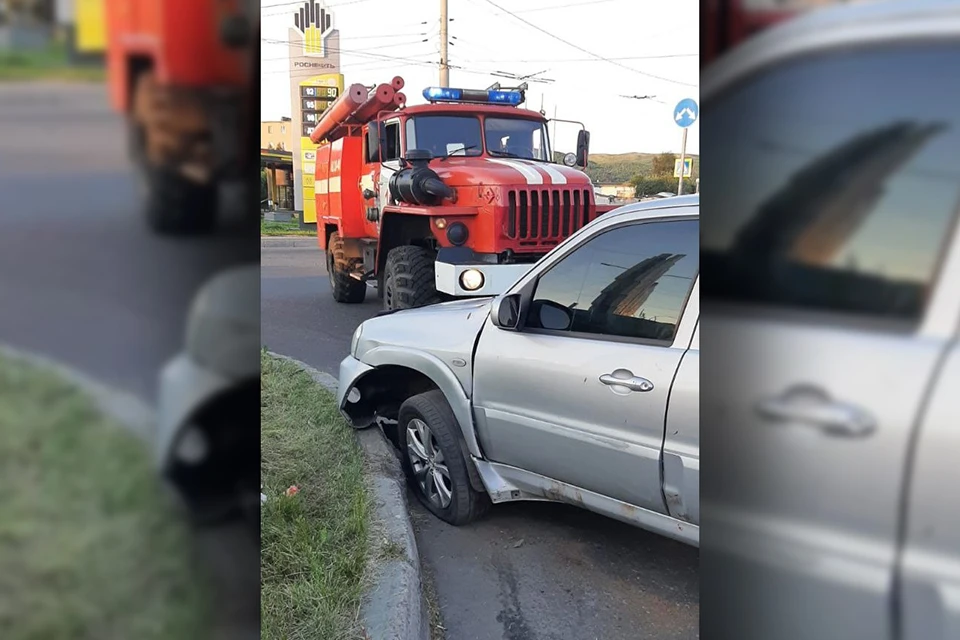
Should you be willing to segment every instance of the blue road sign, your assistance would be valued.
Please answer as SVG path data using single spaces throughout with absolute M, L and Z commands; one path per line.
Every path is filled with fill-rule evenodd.
M 697 102 L 691 98 L 687 98 L 680 101 L 674 109 L 674 119 L 677 125 L 682 128 L 686 128 L 690 126 L 698 119 L 699 109 Z

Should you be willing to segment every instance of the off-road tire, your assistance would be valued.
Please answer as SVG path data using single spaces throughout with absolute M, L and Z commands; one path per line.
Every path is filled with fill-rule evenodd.
M 435 254 L 426 249 L 410 245 L 405 245 L 389 250 L 384 271 L 384 289 L 383 300 L 384 310 L 414 308 L 439 303 L 441 298 L 436 289 L 435 276 Z
M 454 526 L 460 526 L 476 520 L 486 513 L 491 504 L 488 496 L 475 490 L 471 484 L 466 464 L 473 464 L 465 459 L 460 439 L 461 435 L 459 424 L 442 392 L 437 389 L 408 398 L 400 407 L 398 419 L 398 434 L 401 447 L 401 462 L 411 488 L 421 502 L 434 515 Z M 407 450 L 407 425 L 414 417 L 424 421 L 432 432 L 448 468 L 452 486 L 452 500 L 445 510 L 430 502 L 423 494 L 414 474 Z
M 345 256 L 344 243 L 338 233 L 333 233 L 329 238 L 327 245 L 326 258 L 326 263 L 332 294 L 335 301 L 342 303 L 356 304 L 364 301 L 367 287 L 366 283 L 351 277 L 349 267 L 345 268 L 349 263 Z
M 217 183 L 199 184 L 194 182 L 172 169 L 142 166 L 140 170 L 143 184 L 143 205 L 148 224 L 153 231 L 161 235 L 182 236 L 203 235 L 211 233 L 216 229 L 218 200 Z
M 139 170 L 146 165 L 146 146 L 145 133 L 142 125 L 137 122 L 132 116 L 128 116 L 126 123 L 126 132 L 127 152 L 130 162 Z

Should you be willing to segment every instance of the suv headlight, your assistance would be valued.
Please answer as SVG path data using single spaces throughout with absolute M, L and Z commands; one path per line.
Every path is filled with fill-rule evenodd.
M 350 355 L 355 358 L 357 358 L 357 350 L 361 336 L 362 332 L 363 324 L 361 323 L 357 328 L 354 333 L 352 337 L 350 349 Z

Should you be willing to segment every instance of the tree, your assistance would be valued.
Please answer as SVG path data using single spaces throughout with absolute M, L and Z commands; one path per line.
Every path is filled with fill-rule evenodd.
M 636 197 L 640 198 L 652 196 L 661 192 L 677 193 L 678 179 L 671 176 L 661 176 L 655 177 L 637 176 L 630 181 L 634 187 Z M 683 194 L 689 194 L 695 193 L 696 189 L 695 179 L 684 179 L 683 188 Z
M 657 177 L 672 176 L 674 172 L 676 156 L 672 153 L 668 152 L 664 152 L 654 156 L 652 160 L 653 167 L 652 176 Z

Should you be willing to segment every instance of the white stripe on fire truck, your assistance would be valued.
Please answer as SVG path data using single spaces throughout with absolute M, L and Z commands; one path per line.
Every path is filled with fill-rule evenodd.
M 533 164 L 532 166 L 545 172 L 550 178 L 552 183 L 560 185 L 568 183 L 564 174 L 560 171 L 548 164 Z
M 488 161 L 510 167 L 522 174 L 526 180 L 527 184 L 543 184 L 543 176 L 534 168 L 513 160 L 494 158 L 488 158 Z
M 322 179 L 316 181 L 314 185 L 314 194 L 328 194 L 328 179 Z
M 329 178 L 329 193 L 339 193 L 341 190 L 341 176 L 337 176 Z

